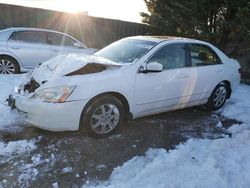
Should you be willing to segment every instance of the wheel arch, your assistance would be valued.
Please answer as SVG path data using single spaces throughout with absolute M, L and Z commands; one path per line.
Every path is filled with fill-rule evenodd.
M 107 92 L 101 93 L 91 98 L 86 104 L 83 109 L 81 113 L 80 124 L 82 123 L 83 118 L 84 114 L 91 103 L 101 97 L 108 95 L 115 97 L 119 100 L 120 100 L 123 105 L 124 105 L 125 109 L 125 120 L 127 121 L 131 121 L 133 118 L 133 116 L 131 112 L 130 111 L 130 106 L 128 101 L 126 97 L 122 94 L 118 92 L 110 91 L 111 92 Z
M 228 100 L 231 96 L 232 90 L 230 81 L 226 80 L 224 80 L 219 83 L 225 83 L 225 85 L 226 85 L 228 89 L 228 93 L 227 98 Z
M 217 110 L 223 106 L 227 99 L 229 99 L 231 95 L 232 90 L 231 89 L 231 83 L 227 80 L 223 80 L 219 82 L 214 88 L 208 99 L 206 104 L 205 105 L 206 107 L 205 108 L 213 110 Z M 226 91 L 227 89 L 227 95 L 223 102 L 223 103 L 218 106 L 215 106 L 213 100 L 214 102 L 213 98 L 213 96 L 214 98 L 213 93 L 220 87 L 222 86 L 225 87 Z
M 13 55 L 7 54 L 0 54 L 0 59 L 2 57 L 6 57 L 11 59 L 15 61 L 17 64 L 19 69 L 19 73 L 21 70 L 21 65 L 19 61 L 18 62 L 17 58 L 12 56 Z

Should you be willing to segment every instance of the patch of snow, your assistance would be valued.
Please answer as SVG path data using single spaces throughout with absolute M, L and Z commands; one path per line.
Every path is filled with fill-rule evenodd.
M 216 127 L 220 128 L 223 127 L 222 123 L 219 121 L 216 125 Z
M 212 114 L 211 117 L 216 118 L 218 118 L 218 115 L 216 114 Z
M 55 156 L 52 152 L 51 156 L 52 166 L 56 160 Z
M 78 174 L 76 174 L 75 177 L 79 178 L 81 176 Z
M 28 153 L 36 149 L 37 148 L 36 144 L 37 140 L 35 139 L 33 139 L 29 141 L 27 140 L 12 141 L 8 143 L 6 143 L 0 142 L 0 156 L 5 156 L 10 157 L 8 156 L 19 154 Z
M 65 173 L 72 172 L 73 170 L 73 168 L 71 167 L 66 167 L 61 170 Z
M 107 166 L 104 164 L 100 164 L 102 165 L 98 165 L 96 168 L 96 170 L 101 171 L 104 169 L 107 169 Z
M 108 137 L 108 138 L 112 140 L 113 139 L 122 139 L 124 137 L 120 134 L 115 134 Z
M 58 182 L 56 182 L 52 184 L 52 188 L 59 188 Z
M 38 176 L 39 171 L 35 168 L 30 168 L 30 166 L 29 165 L 25 166 L 26 167 L 19 169 L 23 171 L 23 173 L 21 173 L 18 177 L 18 182 L 23 185 L 28 185 L 29 182 L 36 179 L 37 174 Z
M 43 159 L 42 155 L 40 154 L 36 154 L 31 157 L 31 163 L 27 163 L 24 161 L 22 161 L 16 165 L 21 173 L 18 177 L 17 179 L 19 184 L 25 187 L 29 186 L 30 182 L 36 180 L 37 176 L 39 173 L 39 165 L 44 165 L 42 164 L 47 163 L 46 159 Z
M 32 159 L 33 165 L 38 165 L 42 163 L 43 163 L 42 158 L 41 160 L 42 156 L 41 154 L 34 154 L 36 155 L 32 156 L 31 161 Z
M 0 112 L 1 116 L 0 121 L 0 130 L 5 129 L 18 123 L 23 122 L 23 118 L 21 115 L 14 111 L 11 112 L 11 110 L 9 106 L 6 106 L 7 103 L 5 102 L 11 92 L 15 86 L 19 85 L 23 77 L 23 75 L 0 75 Z
M 35 149 L 37 149 L 36 143 L 42 138 L 40 137 L 36 138 L 38 139 L 25 140 L 13 141 L 6 143 L 0 141 L 0 163 L 12 162 L 15 158 L 16 159 L 22 155 L 23 157 L 23 155 L 28 157 Z M 23 186 L 21 187 L 26 187 L 30 181 L 35 180 L 36 176 L 40 172 L 34 167 L 42 163 L 41 160 L 41 155 L 39 154 L 31 157 L 32 164 L 27 164 L 22 160 L 18 160 L 13 163 L 13 167 L 17 168 L 20 173 L 17 178 L 17 182 Z M 14 176 L 12 172 L 8 174 L 8 177 L 13 176 Z
M 106 187 L 113 188 L 118 187 L 122 188 L 143 187 L 147 188 L 156 187 L 160 188 L 169 187 L 181 187 L 225 188 L 250 187 L 250 178 L 248 177 L 250 173 L 250 163 L 249 159 L 250 153 L 250 149 L 249 145 L 250 141 L 250 87 L 245 85 L 240 85 L 239 89 L 234 93 L 231 99 L 220 112 L 225 116 L 243 122 L 241 125 L 235 124 L 228 130 L 232 132 L 232 137 L 226 136 L 219 139 L 189 139 L 186 143 L 177 145 L 175 149 L 166 151 L 165 149 L 149 149 L 144 156 L 137 156 L 126 162 L 121 166 L 114 169 L 108 181 L 98 183 L 98 185 L 94 182 L 86 182 L 84 187 Z M 221 126 L 220 122 L 216 125 Z
M 250 115 L 249 117 L 250 109 L 250 87 L 247 85 L 245 85 L 241 84 L 240 87 L 235 94 L 232 95 L 232 98 L 228 102 L 225 107 L 221 110 L 223 115 L 229 118 L 235 119 L 242 122 L 247 124 L 250 125 Z

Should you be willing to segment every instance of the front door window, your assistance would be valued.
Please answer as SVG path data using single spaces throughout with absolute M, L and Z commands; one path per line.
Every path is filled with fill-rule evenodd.
M 159 50 L 150 58 L 149 62 L 157 62 L 163 65 L 163 69 L 169 69 L 180 68 L 185 67 L 185 48 L 183 44 L 172 44 L 164 47 Z

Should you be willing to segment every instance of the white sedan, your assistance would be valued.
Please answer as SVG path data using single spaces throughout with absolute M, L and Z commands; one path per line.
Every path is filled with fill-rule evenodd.
M 57 57 L 41 65 L 32 72 L 26 75 L 26 79 L 9 97 L 9 105 L 14 106 L 27 114 L 27 121 L 40 128 L 53 131 L 78 130 L 84 130 L 90 135 L 96 137 L 105 137 L 115 132 L 124 122 L 131 119 L 197 105 L 203 105 L 212 110 L 216 110 L 222 107 L 233 91 L 238 87 L 240 80 L 239 70 L 240 66 L 236 60 L 231 59 L 214 46 L 206 42 L 191 39 L 170 37 L 140 36 L 122 39 L 100 50 L 92 56 L 71 54 Z

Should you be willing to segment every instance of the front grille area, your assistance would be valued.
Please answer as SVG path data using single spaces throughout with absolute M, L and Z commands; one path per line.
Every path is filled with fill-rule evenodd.
M 31 78 L 30 81 L 25 84 L 23 89 L 26 94 L 26 92 L 30 93 L 34 92 L 40 85 L 39 86 L 39 82 L 38 84 L 34 79 L 35 78 Z

